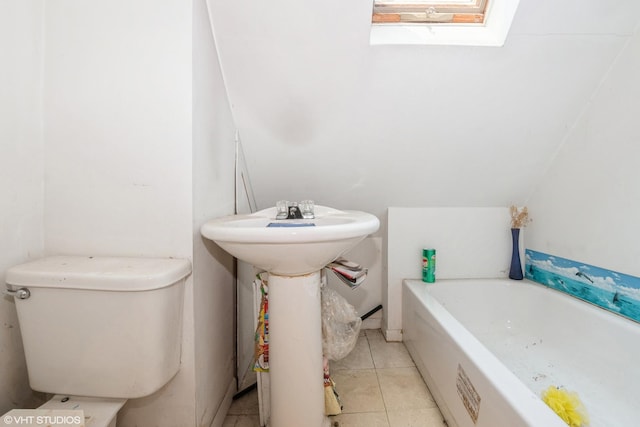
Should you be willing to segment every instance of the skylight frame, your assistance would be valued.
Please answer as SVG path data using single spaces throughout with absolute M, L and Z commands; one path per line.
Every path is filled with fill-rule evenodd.
M 509 30 L 514 19 L 520 0 L 488 0 L 485 19 L 483 24 L 408 23 L 404 22 L 388 23 L 371 23 L 370 45 L 422 45 L 475 46 L 499 47 L 505 44 Z
M 406 24 L 410 23 L 429 24 L 484 24 L 488 10 L 489 0 L 444 0 L 436 1 L 414 0 L 374 0 L 372 19 L 373 24 Z

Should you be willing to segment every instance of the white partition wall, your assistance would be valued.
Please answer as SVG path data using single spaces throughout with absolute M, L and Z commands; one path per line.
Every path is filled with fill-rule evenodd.
M 402 307 L 401 302 L 402 280 L 406 278 L 421 279 L 422 248 L 436 248 L 436 279 L 449 278 L 491 278 L 508 276 L 511 254 L 510 216 L 508 207 L 486 208 L 403 208 L 390 207 L 388 211 L 387 236 L 387 285 L 383 292 L 383 304 L 384 308 L 383 331 L 388 341 L 398 341 L 402 339 Z

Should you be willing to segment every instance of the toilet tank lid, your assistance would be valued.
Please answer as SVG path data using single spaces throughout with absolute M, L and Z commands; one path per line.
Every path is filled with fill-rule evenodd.
M 112 257 L 64 256 L 54 256 L 40 259 L 12 267 L 6 271 L 6 283 L 13 286 L 19 286 L 117 291 L 144 291 L 162 288 L 174 284 L 191 273 L 191 262 L 185 259 L 161 258 Z

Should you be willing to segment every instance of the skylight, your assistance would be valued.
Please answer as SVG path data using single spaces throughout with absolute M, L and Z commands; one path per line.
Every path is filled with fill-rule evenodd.
M 487 0 L 446 0 L 432 1 L 410 0 L 375 0 L 372 21 L 376 23 L 423 23 L 438 24 L 446 23 L 461 24 L 483 24 L 488 2 Z
M 374 0 L 370 41 L 371 45 L 390 44 L 402 44 L 500 46 L 504 44 L 520 0 L 440 0 L 436 1 L 412 0 Z

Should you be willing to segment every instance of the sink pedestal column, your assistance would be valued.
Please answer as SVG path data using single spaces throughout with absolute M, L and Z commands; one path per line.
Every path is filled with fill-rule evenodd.
M 306 275 L 291 277 L 270 274 L 268 282 L 269 290 L 269 354 L 270 398 L 270 427 L 326 427 L 331 424 L 325 413 L 324 397 L 322 335 L 321 322 L 320 271 Z

